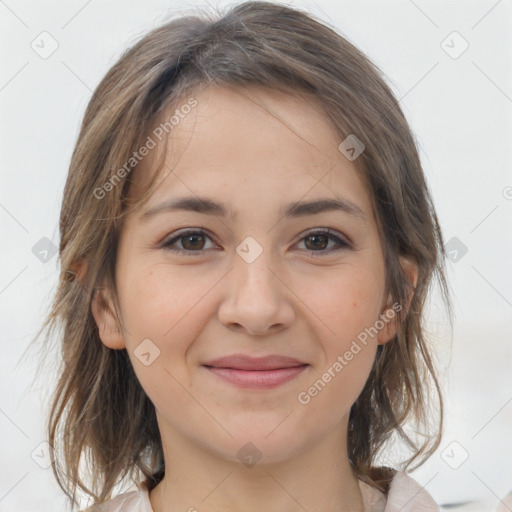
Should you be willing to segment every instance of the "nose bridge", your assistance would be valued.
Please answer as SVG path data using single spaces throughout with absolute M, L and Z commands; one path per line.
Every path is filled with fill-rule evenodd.
M 285 324 L 291 320 L 291 307 L 287 300 L 285 288 L 281 280 L 276 277 L 274 267 L 280 267 L 273 256 L 274 252 L 269 248 L 265 248 L 252 237 L 247 237 L 236 249 L 237 254 L 233 255 L 233 267 L 229 275 L 230 282 L 228 288 L 228 294 L 223 298 L 223 302 L 219 310 L 219 319 L 225 324 L 242 326 L 251 333 L 263 333 L 269 328 L 277 324 Z
M 270 269 L 273 265 L 272 249 L 268 245 L 264 248 L 254 237 L 248 236 L 236 249 L 237 254 L 234 260 L 234 269 L 233 278 L 236 282 L 235 290 L 239 293 L 257 294 L 259 295 L 264 294 L 267 300 L 273 299 L 276 289 L 275 277 Z

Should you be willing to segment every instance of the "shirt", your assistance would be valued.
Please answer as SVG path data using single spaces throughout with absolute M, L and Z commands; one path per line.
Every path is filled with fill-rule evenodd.
M 387 496 L 383 493 L 361 481 L 359 483 L 365 507 L 365 512 L 439 512 L 439 508 L 429 493 L 414 480 L 404 472 L 397 472 L 391 482 Z M 100 505 L 96 508 L 91 507 L 82 512 L 153 512 L 149 498 L 148 490 L 142 485 L 136 490 L 126 492 Z

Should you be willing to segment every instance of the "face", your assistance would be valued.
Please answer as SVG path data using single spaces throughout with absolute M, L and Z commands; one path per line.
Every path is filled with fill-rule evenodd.
M 372 211 L 369 194 L 351 162 L 337 148 L 341 142 L 316 105 L 293 96 L 251 88 L 235 91 L 222 88 L 209 88 L 193 96 L 198 103 L 172 129 L 166 156 L 166 177 L 142 210 L 127 217 L 120 233 L 116 270 L 122 327 L 116 335 L 109 312 L 95 306 L 93 311 L 104 343 L 112 349 L 126 348 L 140 383 L 155 406 L 163 439 L 185 440 L 226 460 L 239 461 L 239 449 L 257 450 L 263 462 L 283 461 L 308 449 L 329 434 L 339 435 L 345 427 L 350 408 L 360 393 L 370 372 L 378 343 L 386 343 L 394 334 L 393 309 L 385 294 L 385 270 L 378 229 Z M 210 364 L 218 359 L 236 354 L 250 357 L 279 356 L 292 359 L 259 361 L 249 369 L 241 359 Z M 136 171 L 133 187 L 135 194 L 149 175 L 149 156 L 143 172 Z M 169 206 L 185 198 L 191 198 L 179 208 Z

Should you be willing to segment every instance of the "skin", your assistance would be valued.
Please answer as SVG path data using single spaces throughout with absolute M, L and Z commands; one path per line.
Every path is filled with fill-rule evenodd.
M 166 476 L 149 495 L 154 512 L 201 511 L 335 512 L 364 510 L 360 487 L 350 467 L 347 452 L 347 427 L 350 408 L 362 390 L 372 366 L 378 344 L 391 340 L 397 327 L 391 319 L 306 406 L 296 398 L 324 374 L 362 332 L 391 307 L 385 292 L 385 269 L 378 228 L 372 212 L 369 194 L 353 165 L 337 149 L 341 141 L 316 104 L 293 96 L 250 87 L 243 90 L 210 87 L 194 95 L 199 104 L 171 132 L 166 161 L 168 175 L 141 211 L 127 216 L 121 230 L 116 267 L 121 325 L 116 324 L 111 298 L 106 294 L 101 301 L 93 301 L 93 312 L 103 343 L 111 349 L 127 349 L 139 381 L 156 408 L 166 463 Z M 293 380 L 271 390 L 244 390 L 227 383 L 201 366 L 205 361 L 234 353 L 257 355 L 279 354 L 296 357 L 310 366 Z M 164 212 L 143 220 L 142 214 L 168 198 L 199 195 L 226 203 L 236 216 L 231 218 L 186 211 Z M 338 210 L 296 218 L 282 218 L 279 213 L 284 204 L 321 198 L 343 198 L 355 204 L 364 214 L 359 217 Z M 187 245 L 187 238 L 178 239 L 173 246 L 189 252 L 175 253 L 159 244 L 173 239 L 182 228 L 203 228 L 208 232 Z M 248 235 L 254 238 L 264 251 L 250 264 L 237 254 L 236 249 Z M 161 354 L 147 367 L 134 355 L 138 345 L 149 338 Z M 309 232 L 328 228 L 352 244 L 333 252 L 337 240 L 308 238 Z M 254 466 L 246 467 L 236 453 L 250 441 L 261 458 Z M 149 176 L 153 155 L 149 155 L 134 175 L 133 193 L 137 192 Z M 413 283 L 417 279 L 414 266 L 405 266 Z

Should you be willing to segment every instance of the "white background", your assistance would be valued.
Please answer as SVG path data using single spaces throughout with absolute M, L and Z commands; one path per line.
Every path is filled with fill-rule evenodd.
M 432 300 L 432 334 L 438 347 L 447 402 L 447 422 L 443 445 L 427 464 L 412 474 L 440 504 L 474 502 L 453 510 L 495 510 L 499 498 L 512 489 L 512 259 L 512 121 L 512 0 L 453 1 L 409 0 L 367 2 L 322 0 L 290 4 L 304 7 L 332 25 L 367 54 L 384 71 L 416 135 L 446 240 L 457 237 L 469 250 L 457 263 L 449 262 L 449 277 L 454 298 L 455 320 L 452 338 L 444 321 L 437 319 L 437 300 Z M 36 332 L 50 301 L 57 276 L 57 256 L 44 263 L 35 257 L 31 248 L 44 236 L 58 245 L 58 213 L 67 169 L 83 112 L 95 86 L 128 45 L 179 10 L 202 6 L 206 3 L 167 1 L 117 1 L 81 0 L 49 2 L 2 0 L 0 4 L 1 64 L 0 70 L 1 154 L 0 224 L 1 230 L 0 302 L 2 343 L 0 413 L 1 443 L 0 464 L 0 512 L 54 512 L 64 509 L 64 500 L 49 470 L 41 468 L 30 456 L 45 437 L 45 400 L 54 382 L 46 376 L 31 387 L 39 360 L 36 352 L 23 353 Z M 30 46 L 43 30 L 49 32 L 60 46 L 48 59 L 42 59 Z M 469 48 L 455 60 L 446 53 L 441 43 L 455 30 L 469 43 Z M 459 461 L 466 451 L 470 457 L 456 470 L 444 460 Z

